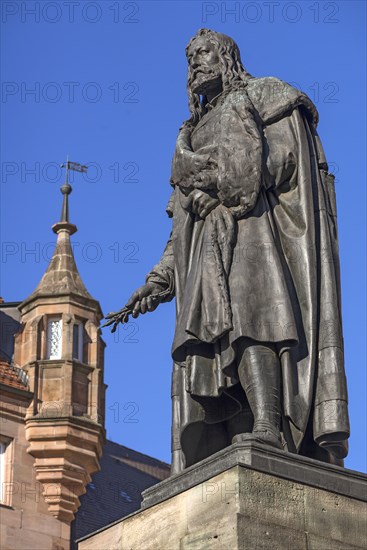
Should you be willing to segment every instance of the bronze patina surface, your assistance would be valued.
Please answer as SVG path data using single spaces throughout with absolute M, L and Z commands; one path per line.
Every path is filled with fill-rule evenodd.
M 172 434 L 172 472 L 177 473 L 235 442 L 251 440 L 312 458 L 341 465 L 346 454 L 349 428 L 341 319 L 338 244 L 334 185 L 317 132 L 318 113 L 312 102 L 304 93 L 273 77 L 255 78 L 246 71 L 241 61 L 238 47 L 229 36 L 202 28 L 191 40 L 186 50 L 188 62 L 188 93 L 191 116 L 180 128 L 172 165 L 171 183 L 173 190 L 167 211 L 172 218 L 172 232 L 160 261 L 147 276 L 146 283 L 135 292 L 122 310 L 107 317 L 115 329 L 118 323 L 155 309 L 159 303 L 176 298 L 177 308 L 176 328 L 172 350 L 174 364 L 172 386 L 173 413 Z

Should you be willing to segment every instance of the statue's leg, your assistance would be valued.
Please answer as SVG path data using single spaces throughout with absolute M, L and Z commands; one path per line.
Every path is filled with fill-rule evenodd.
M 281 409 L 280 400 L 280 362 L 276 351 L 270 347 L 262 345 L 250 345 L 244 347 L 241 359 L 238 368 L 238 373 L 241 384 L 245 392 L 252 412 L 254 417 L 254 422 L 252 434 L 241 434 L 237 435 L 233 438 L 233 442 L 244 440 L 253 439 L 282 449 L 280 430 Z
M 174 363 L 172 375 L 171 397 L 172 399 L 172 419 L 171 442 L 172 459 L 171 468 L 171 475 L 179 473 L 184 469 L 185 465 L 180 439 L 181 433 L 180 403 L 180 389 L 182 385 L 181 376 L 181 368 L 175 363 Z
M 180 438 L 180 405 L 178 396 L 172 396 L 172 420 L 171 443 L 171 451 L 172 455 L 171 470 L 171 475 L 179 473 L 185 468 L 184 459 L 181 447 Z

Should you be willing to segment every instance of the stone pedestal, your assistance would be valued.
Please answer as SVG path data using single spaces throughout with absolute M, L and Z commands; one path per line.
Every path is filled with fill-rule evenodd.
M 367 475 L 249 442 L 236 444 L 145 491 L 141 510 L 79 541 L 79 550 L 118 550 L 224 550 L 346 550 L 366 548 L 367 494 Z

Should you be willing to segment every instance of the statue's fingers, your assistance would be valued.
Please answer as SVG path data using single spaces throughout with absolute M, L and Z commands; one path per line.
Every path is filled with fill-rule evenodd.
M 138 300 L 135 304 L 132 313 L 133 318 L 137 318 L 140 312 L 140 301 Z
M 193 199 L 192 204 L 197 208 L 198 208 L 200 204 L 200 200 L 202 199 L 203 193 L 202 191 L 198 190 L 196 190 L 193 194 Z
M 153 311 L 155 309 L 154 304 L 155 301 L 152 298 L 152 296 L 148 296 L 147 299 L 147 310 L 149 311 Z
M 206 211 L 210 205 L 210 201 L 211 202 L 207 195 L 204 195 L 203 197 L 202 195 L 198 201 L 198 211 L 203 213 L 206 212 Z
M 154 311 L 158 306 L 160 304 L 160 300 L 158 299 L 152 299 L 152 301 L 151 310 L 149 311 Z
M 133 293 L 128 302 L 127 302 L 125 307 L 131 309 L 133 305 L 134 306 L 136 302 L 139 298 L 139 290 L 138 290 Z
M 210 201 L 205 201 L 205 203 L 202 209 L 201 210 L 201 214 L 200 214 L 202 218 L 205 218 L 211 211 L 216 205 L 216 201 L 213 199 L 208 200 Z
M 198 211 L 199 216 L 203 219 L 206 217 L 207 213 L 207 208 L 203 207 L 204 208 L 200 208 Z
M 140 303 L 140 310 L 142 314 L 145 314 L 147 310 L 147 301 L 146 297 L 143 297 Z

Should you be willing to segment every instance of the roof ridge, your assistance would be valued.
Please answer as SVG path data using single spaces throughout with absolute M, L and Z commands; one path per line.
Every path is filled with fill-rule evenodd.
M 136 450 L 119 443 L 107 438 L 106 443 L 111 443 L 120 447 L 122 447 L 129 451 L 130 451 L 136 455 L 141 455 L 142 457 L 146 457 L 154 461 L 154 462 L 162 464 L 162 465 L 170 468 L 170 464 L 163 461 L 145 453 Z

